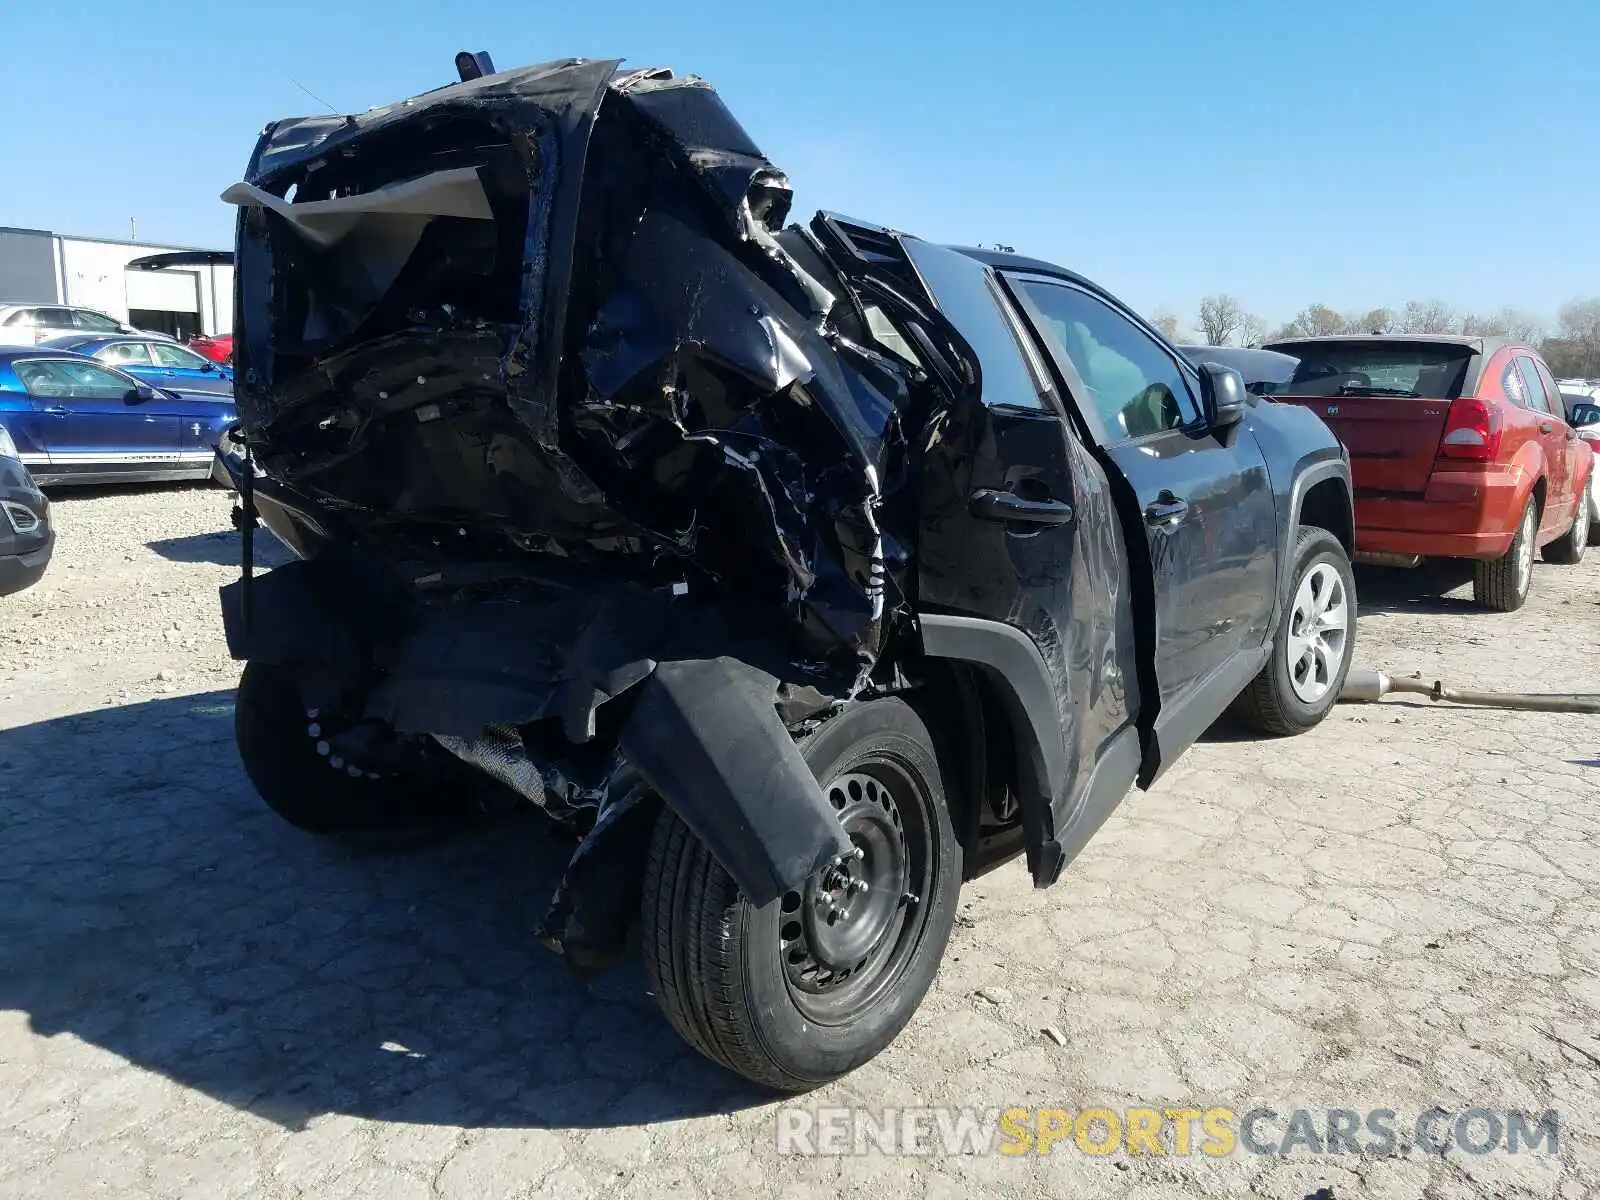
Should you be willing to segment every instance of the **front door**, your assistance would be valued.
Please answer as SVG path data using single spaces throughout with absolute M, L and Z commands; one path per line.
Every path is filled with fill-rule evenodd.
M 1091 433 L 1132 492 L 1130 522 L 1141 530 L 1152 570 L 1159 709 L 1154 718 L 1161 768 L 1170 763 L 1215 719 L 1264 661 L 1278 596 L 1279 536 L 1276 507 L 1263 453 L 1245 426 L 1212 433 L 1201 411 L 1198 374 L 1134 317 L 1099 295 L 1060 278 L 1019 274 L 1006 278 L 1059 369 Z
M 147 346 L 153 362 L 152 373 L 144 377 L 158 386 L 185 392 L 232 396 L 232 380 L 231 371 L 182 346 L 151 341 Z
M 13 367 L 36 405 L 53 419 L 45 425 L 52 474 L 95 473 L 110 469 L 136 468 L 143 464 L 175 464 L 179 448 L 181 428 L 169 401 L 157 393 L 151 398 L 138 400 L 135 380 L 89 361 L 61 359 L 27 359 L 14 361 Z
M 1039 703 L 1025 706 L 1037 721 L 1050 793 L 1036 833 L 1061 853 L 1055 860 L 1029 864 L 1044 883 L 1077 851 L 1133 782 L 1140 762 L 1138 677 L 1126 551 L 1103 473 L 1068 426 L 1048 376 L 990 270 L 967 255 L 907 238 L 901 243 L 939 307 L 974 349 L 981 364 L 981 402 L 953 409 L 923 460 L 917 583 L 925 637 L 940 613 L 977 618 L 1024 634 L 1023 656 L 1037 665 Z

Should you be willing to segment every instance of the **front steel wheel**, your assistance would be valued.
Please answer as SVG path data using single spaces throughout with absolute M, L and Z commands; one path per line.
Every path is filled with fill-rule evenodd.
M 801 747 L 853 845 L 798 888 L 760 907 L 752 905 L 684 823 L 667 807 L 661 812 L 647 861 L 641 925 L 646 970 L 659 1004 L 676 1031 L 706 1057 L 762 1086 L 789 1092 L 805 1091 L 843 1075 L 881 1052 L 902 1031 L 932 983 L 953 923 L 962 868 L 934 748 L 924 724 L 904 701 L 891 697 L 850 706 L 805 741 Z

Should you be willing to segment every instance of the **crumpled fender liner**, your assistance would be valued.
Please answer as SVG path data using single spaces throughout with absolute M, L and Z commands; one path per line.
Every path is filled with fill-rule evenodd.
M 620 734 L 619 746 L 632 765 L 702 841 L 752 904 L 762 906 L 801 884 L 836 855 L 847 852 L 852 844 L 776 709 L 777 679 L 731 657 L 662 662 L 639 690 L 632 715 Z

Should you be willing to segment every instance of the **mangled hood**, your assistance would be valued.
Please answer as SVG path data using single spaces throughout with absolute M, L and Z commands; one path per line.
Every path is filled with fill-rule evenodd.
M 632 574 L 745 599 L 776 615 L 811 654 L 870 664 L 906 553 L 883 518 L 906 474 L 906 427 L 925 380 L 913 366 L 871 348 L 860 309 L 809 236 L 782 227 L 791 199 L 788 185 L 703 81 L 662 71 L 619 73 L 616 61 L 565 60 L 467 81 L 356 116 L 291 119 L 267 127 L 243 181 L 224 195 L 238 205 L 236 395 L 245 439 L 264 475 L 305 500 L 337 538 L 395 558 L 528 564 L 542 556 L 624 562 Z

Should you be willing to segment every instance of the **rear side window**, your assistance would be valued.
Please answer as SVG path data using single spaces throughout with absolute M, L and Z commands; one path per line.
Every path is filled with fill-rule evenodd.
M 159 343 L 150 343 L 147 350 L 157 364 L 168 367 L 195 369 L 204 369 L 208 361 L 201 356 L 181 346 Z
M 35 324 L 43 327 L 69 329 L 73 327 L 72 316 L 69 310 L 57 308 L 41 308 L 36 311 Z
M 929 243 L 907 238 L 903 245 L 941 311 L 965 338 L 979 359 L 983 402 L 989 406 L 1002 405 L 1038 409 L 1047 407 L 1026 361 L 1015 328 L 1000 308 L 1001 300 L 988 267 L 969 256 Z
M 36 310 L 30 309 L 20 309 L 13 313 L 5 320 L 4 324 L 9 327 L 30 327 L 35 325 Z
M 145 345 L 140 343 L 113 343 L 102 350 L 96 357 L 109 364 L 120 366 L 125 364 L 142 365 L 150 365 L 151 360 L 149 352 Z
M 1287 344 L 1267 347 L 1298 356 L 1300 361 L 1290 382 L 1270 389 L 1280 393 L 1317 396 L 1380 395 L 1452 400 L 1460 396 L 1472 353 L 1470 347 L 1445 344 L 1392 342 L 1334 341 Z
M 101 314 L 85 310 L 76 310 L 72 313 L 73 321 L 77 328 L 93 332 L 119 332 L 119 326 L 114 320 Z

